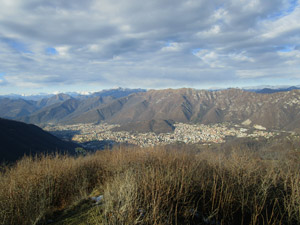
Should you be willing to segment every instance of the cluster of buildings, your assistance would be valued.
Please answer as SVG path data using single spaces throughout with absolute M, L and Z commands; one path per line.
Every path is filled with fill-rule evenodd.
M 240 137 L 261 137 L 270 138 L 275 134 L 265 130 L 253 128 L 246 128 L 239 125 L 225 124 L 215 124 L 211 125 L 178 123 L 174 125 L 175 129 L 173 133 L 166 133 L 156 134 L 152 132 L 142 133 L 123 131 L 113 131 L 113 128 L 118 127 L 120 125 L 115 125 L 103 123 L 104 124 L 86 124 L 66 125 L 50 126 L 43 128 L 48 131 L 49 131 L 63 139 L 70 140 L 80 143 L 83 143 L 95 141 L 106 141 L 108 140 L 119 143 L 124 143 L 136 145 L 143 147 L 146 147 L 158 145 L 174 144 L 179 142 L 188 144 L 201 143 L 220 143 L 225 142 L 227 136 Z

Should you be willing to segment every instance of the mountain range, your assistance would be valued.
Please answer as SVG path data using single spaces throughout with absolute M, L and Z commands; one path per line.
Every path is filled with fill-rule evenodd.
M 256 88 L 254 87 L 246 89 L 245 90 L 257 93 L 270 94 L 280 92 L 285 92 L 295 90 L 299 90 L 300 88 L 300 86 L 289 86 L 277 87 L 267 86 L 263 86 L 261 87 L 256 87 Z
M 135 89 L 123 88 L 119 87 L 117 88 L 109 89 L 96 92 L 69 92 L 52 94 L 46 93 L 42 93 L 30 95 L 10 94 L 4 95 L 0 95 L 0 99 L 6 98 L 11 99 L 20 99 L 38 101 L 50 98 L 59 94 L 64 94 L 77 98 L 87 98 L 91 97 L 100 96 L 104 97 L 107 96 L 111 96 L 117 98 L 123 97 L 130 94 L 137 92 L 146 92 L 146 89 Z M 259 86 L 252 86 L 240 88 L 238 88 L 247 91 L 258 93 L 273 93 L 282 92 L 300 89 L 300 85 L 293 86 L 283 85 L 272 86 L 270 85 L 263 85 Z M 206 90 L 213 91 L 218 91 L 227 89 L 229 88 L 220 88 L 214 87 L 216 88 L 210 88 Z
M 91 97 L 100 96 L 104 97 L 107 96 L 111 96 L 117 98 L 123 97 L 132 93 L 139 92 L 144 92 L 147 90 L 143 89 L 137 89 L 123 88 L 119 87 L 117 88 L 109 89 L 96 92 L 76 92 L 56 93 L 57 94 L 42 93 L 30 95 L 10 94 L 4 95 L 0 95 L 0 99 L 6 98 L 13 99 L 22 99 L 26 100 L 41 101 L 39 100 L 50 98 L 59 94 L 64 94 L 77 98 L 87 98 Z
M 229 89 L 216 91 L 200 90 L 184 88 L 180 89 L 151 90 L 147 91 L 142 89 L 115 89 L 83 96 L 73 96 L 65 94 L 60 94 L 36 101 L 20 99 L 10 99 L 6 98 L 0 99 L 0 117 L 4 117 L 38 125 L 55 124 L 96 123 L 102 122 L 121 124 L 121 127 L 117 129 L 144 131 L 164 132 L 168 132 L 172 131 L 174 122 L 195 123 L 201 123 L 206 124 L 226 122 L 241 123 L 251 125 L 258 124 L 270 129 L 290 130 L 296 130 L 300 128 L 300 91 L 296 87 L 278 91 L 275 93 L 260 88 L 261 92 L 254 92 L 237 89 Z

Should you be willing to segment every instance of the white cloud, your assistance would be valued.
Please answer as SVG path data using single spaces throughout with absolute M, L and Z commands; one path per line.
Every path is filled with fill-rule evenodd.
M 223 62 L 222 64 L 221 59 L 223 56 L 218 54 L 214 51 L 210 51 L 206 49 L 202 49 L 197 52 L 194 52 L 194 55 L 199 58 L 206 64 L 210 67 L 214 68 L 219 67 L 224 67 Z
M 221 30 L 221 29 L 220 25 L 213 25 L 212 27 L 207 30 L 203 31 L 197 33 L 196 35 L 200 37 L 204 37 L 208 38 L 208 37 L 210 38 L 219 34 L 220 34 Z
M 300 6 L 297 6 L 293 12 L 282 17 L 277 20 L 273 21 L 266 21 L 263 25 L 264 29 L 266 30 L 262 36 L 268 39 L 276 38 L 281 36 L 282 35 L 295 35 L 299 37 L 300 29 L 300 25 L 299 21 L 300 17 Z
M 283 52 L 278 52 L 278 54 L 282 59 L 283 62 L 289 66 L 293 66 L 298 67 L 299 64 L 300 66 L 300 51 L 298 50 L 291 50 L 293 51 Z
M 223 8 L 218 8 L 220 9 L 215 10 L 213 14 L 213 17 L 216 21 L 224 19 L 228 15 L 228 11 Z
M 66 57 L 70 54 L 69 53 L 70 46 L 59 46 L 55 47 L 56 50 L 60 56 Z

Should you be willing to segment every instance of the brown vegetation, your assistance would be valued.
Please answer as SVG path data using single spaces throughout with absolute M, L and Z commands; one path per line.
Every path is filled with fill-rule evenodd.
M 5 168 L 0 177 L 0 224 L 42 224 L 46 215 L 49 219 L 54 211 L 66 208 L 78 200 L 85 199 L 94 189 L 105 196 L 101 207 L 95 207 L 87 217 L 85 224 L 253 224 L 300 224 L 300 198 L 299 151 L 295 149 L 284 149 L 285 153 L 280 160 L 264 160 L 255 153 L 245 150 L 231 150 L 225 153 L 215 152 L 208 148 L 201 150 L 192 146 L 170 146 L 145 149 L 119 147 L 111 151 L 100 151 L 93 155 L 75 158 L 67 156 L 46 156 L 38 158 L 25 158 L 10 168 Z

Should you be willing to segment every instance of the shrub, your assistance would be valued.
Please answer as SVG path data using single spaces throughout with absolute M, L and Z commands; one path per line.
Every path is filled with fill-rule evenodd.
M 182 146 L 158 147 L 145 149 L 120 147 L 111 151 L 99 151 L 94 154 L 83 157 L 75 157 L 57 155 L 36 157 L 27 157 L 21 160 L 11 167 L 5 167 L 0 176 L 0 218 L 1 224 L 43 224 L 44 218 L 51 218 L 51 214 L 57 210 L 63 210 L 88 197 L 90 193 L 96 191 L 104 195 L 103 205 L 99 207 L 94 207 L 86 218 L 86 224 L 252 224 L 300 224 L 300 194 L 299 155 L 289 151 L 292 156 L 277 160 L 265 160 L 250 152 L 233 149 L 229 153 L 213 151 L 209 148 L 200 150 L 193 146 Z

